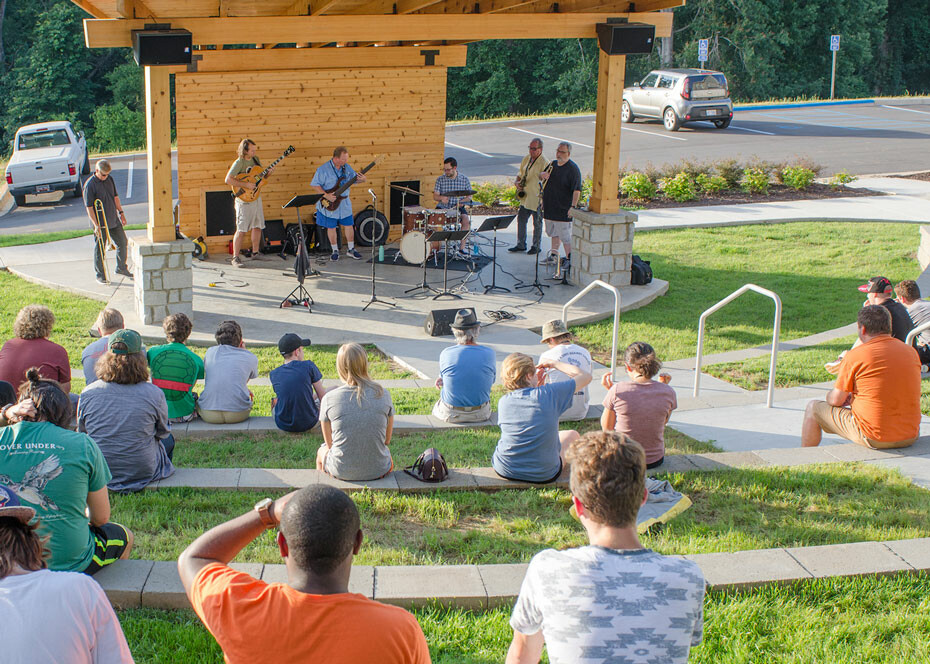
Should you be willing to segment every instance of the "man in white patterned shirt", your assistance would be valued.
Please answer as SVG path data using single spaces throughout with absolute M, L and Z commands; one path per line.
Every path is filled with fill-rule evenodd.
M 604 664 L 608 662 L 686 664 L 690 648 L 701 643 L 703 627 L 704 578 L 696 562 L 664 556 L 642 547 L 637 537 L 636 516 L 646 498 L 645 477 L 645 455 L 639 444 L 618 431 L 587 433 L 572 444 L 565 459 L 572 465 L 570 483 L 574 508 L 588 535 L 590 545 L 561 551 L 547 549 L 537 554 L 530 563 L 509 623 L 515 631 L 505 664 L 537 664 L 546 644 L 551 664 Z
M 443 174 L 437 178 L 434 189 L 433 197 L 438 209 L 447 209 L 458 210 L 460 216 L 461 230 L 468 230 L 470 226 L 470 220 L 467 210 L 463 203 L 471 200 L 471 196 L 449 196 L 449 192 L 462 191 L 471 191 L 470 179 L 457 171 L 457 160 L 452 157 L 447 157 L 443 164 Z

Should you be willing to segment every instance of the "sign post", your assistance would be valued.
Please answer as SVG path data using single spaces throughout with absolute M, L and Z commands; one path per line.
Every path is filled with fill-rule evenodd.
M 830 49 L 832 53 L 832 67 L 830 91 L 830 99 L 833 100 L 834 98 L 835 85 L 836 63 L 837 53 L 840 48 L 840 43 L 841 35 L 831 35 L 830 40 Z
M 709 39 L 699 39 L 698 44 L 698 60 L 702 68 L 705 62 L 706 63 L 708 59 Z

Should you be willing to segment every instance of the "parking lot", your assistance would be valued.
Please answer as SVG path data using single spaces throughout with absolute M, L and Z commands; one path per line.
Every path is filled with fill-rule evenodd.
M 845 169 L 855 174 L 919 170 L 930 168 L 927 152 L 930 138 L 930 105 L 902 104 L 863 104 L 737 110 L 729 128 L 720 130 L 707 121 L 684 125 L 678 132 L 666 132 L 660 121 L 641 120 L 622 126 L 621 165 L 628 168 L 642 168 L 648 163 L 659 165 L 684 159 L 709 160 L 724 158 L 748 159 L 754 156 L 774 161 L 806 156 L 824 166 L 823 176 Z M 458 159 L 460 171 L 476 180 L 491 180 L 515 176 L 531 136 L 543 138 L 546 157 L 553 158 L 556 142 L 567 141 L 574 145 L 572 157 L 585 175 L 591 173 L 593 161 L 594 122 L 593 115 L 549 120 L 487 123 L 448 126 L 446 134 L 446 154 Z

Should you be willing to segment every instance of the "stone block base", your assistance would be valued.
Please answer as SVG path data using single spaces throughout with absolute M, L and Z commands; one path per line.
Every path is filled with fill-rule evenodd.
M 614 214 L 601 214 L 583 210 L 573 210 L 572 254 L 570 282 L 583 287 L 598 279 L 617 287 L 630 285 L 630 273 L 634 228 L 637 217 L 635 213 L 622 210 Z
M 134 288 L 136 312 L 145 325 L 159 325 L 168 314 L 183 313 L 193 320 L 193 294 L 192 253 L 194 246 L 188 239 L 169 242 L 152 242 L 146 238 L 131 239 L 132 261 L 134 265 Z

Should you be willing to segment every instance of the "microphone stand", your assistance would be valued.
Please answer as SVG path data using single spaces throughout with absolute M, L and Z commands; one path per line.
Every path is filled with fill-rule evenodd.
M 373 235 L 371 246 L 371 296 L 365 305 L 362 310 L 366 311 L 369 306 L 376 303 L 394 307 L 396 303 L 379 299 L 376 295 L 376 264 L 375 247 L 377 240 Z M 377 197 L 370 187 L 368 191 L 372 198 L 372 203 L 374 219 L 377 219 Z

